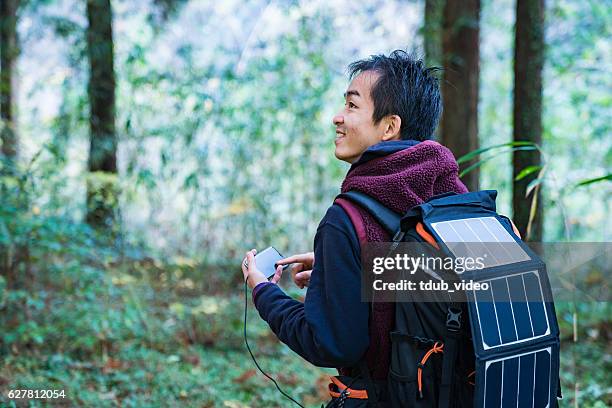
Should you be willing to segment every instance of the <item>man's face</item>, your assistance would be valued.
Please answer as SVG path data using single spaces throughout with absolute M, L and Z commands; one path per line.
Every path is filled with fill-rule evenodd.
M 355 162 L 367 148 L 383 140 L 384 128 L 383 120 L 376 125 L 372 122 L 374 107 L 370 91 L 380 75 L 373 71 L 364 71 L 354 78 L 350 84 L 345 94 L 345 107 L 333 117 L 333 122 L 336 127 L 335 156 L 339 159 L 351 163 Z

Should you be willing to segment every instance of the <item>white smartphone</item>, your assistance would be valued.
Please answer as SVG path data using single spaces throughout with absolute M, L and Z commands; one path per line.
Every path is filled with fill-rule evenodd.
M 256 267 L 266 276 L 269 281 L 274 275 L 277 267 L 276 262 L 284 258 L 274 247 L 268 247 L 262 251 L 257 253 L 255 257 Z M 282 267 L 285 268 L 290 265 L 287 265 Z

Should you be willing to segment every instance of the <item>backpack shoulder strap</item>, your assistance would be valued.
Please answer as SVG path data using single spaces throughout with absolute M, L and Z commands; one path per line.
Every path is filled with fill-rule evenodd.
M 341 194 L 336 197 L 336 200 L 343 199 L 359 206 L 365 210 L 392 236 L 393 236 L 399 228 L 402 215 L 393 211 L 381 203 L 376 199 L 360 191 L 353 190 Z
M 347 214 L 354 228 L 357 235 L 360 246 L 364 246 L 367 242 L 367 238 L 363 221 L 361 216 L 355 204 L 348 200 L 343 198 L 336 198 L 333 203 L 340 206 Z

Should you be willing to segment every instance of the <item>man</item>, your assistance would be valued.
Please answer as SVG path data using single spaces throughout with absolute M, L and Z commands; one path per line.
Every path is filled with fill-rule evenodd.
M 338 368 L 343 375 L 356 375 L 356 369 L 364 360 L 374 380 L 386 380 L 389 371 L 390 351 L 389 333 L 393 328 L 393 305 L 386 303 L 369 304 L 361 301 L 361 245 L 366 242 L 389 241 L 388 235 L 367 212 L 345 201 L 337 200 L 328 210 L 318 227 L 314 241 L 314 253 L 294 255 L 281 261 L 280 265 L 293 263 L 292 270 L 295 283 L 301 287 L 308 286 L 304 304 L 289 297 L 276 284 L 282 275 L 280 266 L 271 282 L 256 268 L 253 250 L 246 253 L 247 268 L 243 263 L 243 273 L 253 291 L 255 306 L 279 339 L 308 361 L 318 366 Z M 351 81 L 345 94 L 345 107 L 332 119 L 336 128 L 335 157 L 352 164 L 340 191 L 358 190 L 373 196 L 394 211 L 401 213 L 437 194 L 452 191 L 462 193 L 467 191 L 457 176 L 458 166 L 449 150 L 430 140 L 438 124 L 442 109 L 438 80 L 422 62 L 398 49 L 388 56 L 379 55 L 352 63 L 349 67 Z

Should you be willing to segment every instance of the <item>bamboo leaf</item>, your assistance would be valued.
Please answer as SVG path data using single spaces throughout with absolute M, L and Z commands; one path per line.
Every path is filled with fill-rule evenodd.
M 458 159 L 457 162 L 459 164 L 466 162 L 481 154 L 491 150 L 500 148 L 509 147 L 521 147 L 530 146 L 534 148 L 529 150 L 536 150 L 537 146 L 535 143 L 527 141 L 517 141 L 515 142 L 509 142 L 501 144 L 480 148 L 470 152 L 463 156 Z
M 539 177 L 530 182 L 527 186 L 526 188 L 525 197 L 528 197 L 532 191 L 532 190 L 538 186 L 543 182 L 543 178 Z
M 607 174 L 607 175 L 599 177 L 587 179 L 583 180 L 577 184 L 576 183 L 576 187 L 588 185 L 603 181 L 608 181 L 612 180 L 612 174 Z
M 536 191 L 532 198 L 528 222 L 526 230 L 526 240 L 530 242 L 532 232 L 532 228 L 533 222 L 535 218 L 538 202 L 538 196 L 537 191 L 539 188 L 540 184 L 539 183 L 535 186 L 536 190 Z
M 529 216 L 526 231 L 526 241 L 531 239 L 532 228 L 533 222 L 535 218 L 538 204 L 538 195 L 546 170 L 547 166 L 543 166 L 539 171 L 536 179 L 532 180 L 529 184 L 527 188 L 526 197 L 530 194 L 530 188 L 535 188 L 535 191 L 532 197 Z
M 527 167 L 526 167 L 520 171 L 518 175 L 515 177 L 514 181 L 519 181 L 523 179 L 530 174 L 534 173 L 542 168 L 542 166 L 538 165 L 532 165 Z
M 532 146 L 525 146 L 523 147 L 517 147 L 510 149 L 497 152 L 488 157 L 484 158 L 469 166 L 460 173 L 459 178 L 479 167 L 483 164 L 492 159 L 503 154 L 513 151 L 530 150 L 535 150 L 536 148 Z

